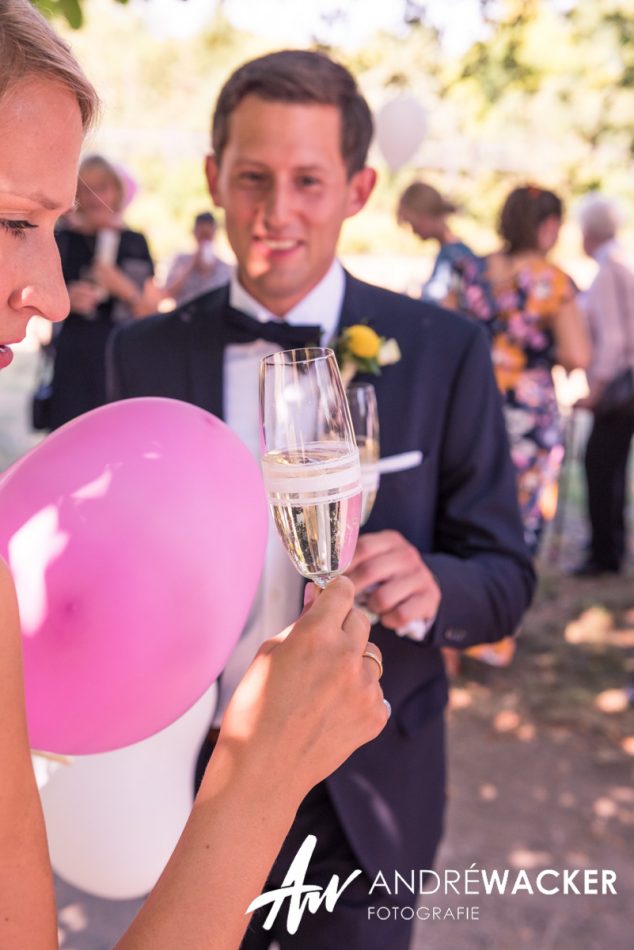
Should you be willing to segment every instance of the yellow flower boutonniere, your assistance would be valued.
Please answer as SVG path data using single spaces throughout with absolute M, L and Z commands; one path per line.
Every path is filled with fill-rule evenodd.
M 381 337 L 370 327 L 365 324 L 356 324 L 344 329 L 342 333 L 333 344 L 344 384 L 348 385 L 352 380 L 357 372 L 363 372 L 375 375 L 380 375 L 382 367 L 398 362 L 401 358 L 401 352 L 397 342 L 394 338 L 388 339 Z

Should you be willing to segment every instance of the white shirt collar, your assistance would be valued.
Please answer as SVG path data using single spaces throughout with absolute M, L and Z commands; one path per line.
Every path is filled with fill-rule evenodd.
M 322 329 L 322 340 L 328 342 L 335 336 L 345 292 L 345 276 L 343 268 L 339 261 L 335 259 L 325 276 L 302 300 L 285 315 L 284 321 L 292 325 L 320 325 Z M 248 314 L 261 322 L 281 319 L 275 316 L 249 294 L 239 282 L 236 269 L 231 275 L 229 298 L 231 306 Z

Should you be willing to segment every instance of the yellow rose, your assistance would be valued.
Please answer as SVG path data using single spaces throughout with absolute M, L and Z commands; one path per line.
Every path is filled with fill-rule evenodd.
M 377 333 L 368 326 L 360 324 L 361 325 L 355 325 L 346 329 L 346 342 L 351 354 L 355 357 L 362 359 L 372 359 L 377 357 L 381 346 L 381 341 Z

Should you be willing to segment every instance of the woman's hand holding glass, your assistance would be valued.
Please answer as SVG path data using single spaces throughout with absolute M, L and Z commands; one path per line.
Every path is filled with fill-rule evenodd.
M 215 758 L 221 749 L 245 759 L 256 775 L 276 771 L 286 785 L 292 783 L 299 803 L 312 786 L 333 772 L 356 748 L 377 736 L 384 727 L 389 714 L 379 682 L 379 665 L 363 656 L 367 650 L 381 660 L 379 648 L 373 643 L 368 646 L 369 624 L 361 612 L 354 608 L 354 586 L 348 578 L 337 578 L 323 592 L 310 585 L 306 588 L 308 606 L 290 631 L 264 643 L 239 685 L 225 713 Z M 288 762 L 294 763 L 291 775 L 288 768 Z

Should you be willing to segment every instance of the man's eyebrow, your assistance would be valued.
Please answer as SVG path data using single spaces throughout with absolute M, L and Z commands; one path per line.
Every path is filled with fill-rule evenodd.
M 266 163 L 256 159 L 251 158 L 246 155 L 244 156 L 239 156 L 236 160 L 236 165 L 254 165 L 263 168 L 267 167 Z
M 299 163 L 294 170 L 305 171 L 326 170 L 328 167 L 327 163 L 315 161 L 313 162 L 308 161 Z M 235 163 L 238 165 L 244 165 L 246 164 L 260 167 L 264 169 L 268 168 L 268 164 L 260 160 L 245 155 L 237 158 Z

